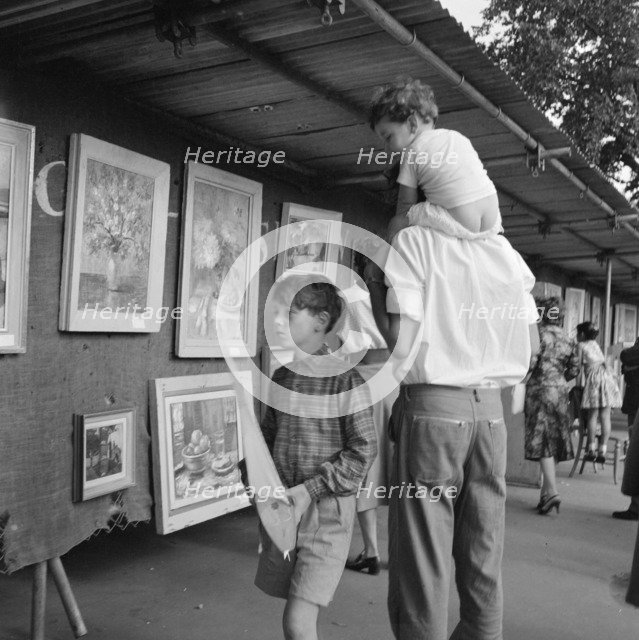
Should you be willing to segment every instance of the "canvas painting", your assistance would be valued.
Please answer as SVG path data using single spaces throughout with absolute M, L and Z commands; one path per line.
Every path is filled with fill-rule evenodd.
M 565 293 L 565 304 L 564 329 L 569 336 L 575 338 L 576 336 L 576 328 L 579 323 L 583 322 L 585 310 L 585 290 L 567 287 Z
M 637 337 L 637 307 L 625 304 L 617 304 L 615 307 L 615 318 L 614 343 L 634 343 Z
M 240 268 L 230 269 L 243 251 L 260 237 L 262 184 L 212 167 L 190 162 L 186 169 L 186 194 L 183 210 L 184 216 L 180 282 L 180 303 L 183 313 L 178 322 L 177 355 L 181 357 L 221 357 L 218 322 L 223 323 L 224 336 L 229 347 L 245 345 L 250 355 L 255 355 L 257 335 L 257 283 L 249 280 L 249 270 L 260 258 L 258 245 L 252 249 Z M 222 283 L 226 280 L 230 286 L 221 298 Z
M 310 273 L 321 273 L 335 282 L 341 242 L 340 227 L 342 216 L 340 212 L 324 210 L 292 203 L 284 203 L 278 243 L 277 268 L 277 278 L 291 268 Z
M 129 409 L 91 414 L 75 415 L 74 440 L 75 458 L 74 501 L 84 501 L 135 485 L 135 410 Z
M 552 283 L 540 281 L 536 281 L 531 292 L 535 298 L 542 298 L 555 297 L 562 298 L 562 287 L 558 285 Z
M 155 380 L 151 382 L 154 467 L 154 481 L 156 496 L 156 520 L 158 533 L 168 533 L 240 508 L 248 504 L 237 463 L 243 458 L 241 422 L 238 404 L 239 395 L 233 376 L 229 373 L 222 373 Z M 241 372 L 247 376 L 250 384 L 250 372 Z
M 26 351 L 26 324 L 31 208 L 31 198 L 33 171 L 35 128 L 29 125 L 0 119 L 0 353 L 21 353 Z
M 82 134 L 73 134 L 68 178 L 60 320 L 60 329 L 71 331 L 115 331 L 148 332 L 159 331 L 162 320 L 162 298 L 170 165 Z

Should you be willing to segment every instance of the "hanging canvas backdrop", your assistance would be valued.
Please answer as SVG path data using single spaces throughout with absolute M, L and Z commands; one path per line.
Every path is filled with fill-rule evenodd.
M 135 470 L 136 414 L 134 409 L 127 409 L 99 413 L 74 415 L 74 468 L 73 501 L 82 501 L 130 487 L 135 485 Z
M 170 172 L 168 164 L 83 134 L 72 134 L 71 139 L 68 179 L 59 327 L 68 331 L 158 332 L 163 318 L 162 298 Z
M 17 353 L 26 351 L 26 333 L 28 274 L 30 239 L 31 197 L 33 173 L 35 128 L 26 124 L 0 119 L 0 353 Z
M 341 243 L 340 230 L 342 213 L 286 202 L 283 205 L 282 221 L 278 237 L 278 246 L 276 276 L 278 277 L 295 266 L 304 272 L 324 274 L 335 284 L 337 272 L 336 264 L 339 259 L 339 248 Z
M 242 428 L 238 406 L 237 382 L 231 373 L 219 373 L 152 380 L 150 384 L 154 491 L 156 526 L 158 533 L 164 534 L 196 524 L 249 505 L 240 476 L 238 462 L 242 457 Z M 236 373 L 252 389 L 251 375 L 249 371 Z
M 220 288 L 232 265 L 247 247 L 260 237 L 262 198 L 262 184 L 210 166 L 189 162 L 186 167 L 185 192 L 183 215 L 179 302 L 182 312 L 178 322 L 176 353 L 180 357 L 222 357 L 215 323 L 229 318 L 225 335 L 231 337 L 229 347 L 245 345 L 250 355 L 256 354 L 258 306 L 258 283 L 256 279 L 249 282 L 248 272 L 260 259 L 260 250 L 256 242 L 233 283 L 231 297 L 220 298 Z M 238 325 L 236 319 L 239 308 L 241 320 Z

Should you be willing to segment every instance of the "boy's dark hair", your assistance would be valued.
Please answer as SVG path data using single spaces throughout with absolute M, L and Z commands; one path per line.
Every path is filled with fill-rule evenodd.
M 329 320 L 324 333 L 330 332 L 341 315 L 344 307 L 344 303 L 338 289 L 332 283 L 322 280 L 318 280 L 317 276 L 308 276 L 290 275 L 281 280 L 276 286 L 273 295 L 274 300 L 297 310 L 307 309 L 314 316 L 325 311 L 329 316 Z
M 433 90 L 430 86 L 420 81 L 408 78 L 398 78 L 394 83 L 377 88 L 371 100 L 369 107 L 369 126 L 374 130 L 378 122 L 385 116 L 391 121 L 401 123 L 406 122 L 411 115 L 418 114 L 423 120 L 436 122 L 438 115 L 438 111 Z
M 576 328 L 577 333 L 582 333 L 587 340 L 592 340 L 596 339 L 599 334 L 599 329 L 593 325 L 592 321 L 585 321 L 585 322 L 578 324 Z

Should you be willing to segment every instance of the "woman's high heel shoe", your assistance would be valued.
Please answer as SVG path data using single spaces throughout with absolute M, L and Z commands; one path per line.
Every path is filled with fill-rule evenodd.
M 378 556 L 370 557 L 365 557 L 365 551 L 362 551 L 357 557 L 352 560 L 346 562 L 345 568 L 360 572 L 367 571 L 371 575 L 377 575 L 380 571 L 380 561 Z
M 554 495 L 546 498 L 544 502 L 539 506 L 538 511 L 540 515 L 547 515 L 554 507 L 556 510 L 559 514 L 559 507 L 561 503 L 561 500 L 558 494 Z
M 538 503 L 535 508 L 537 510 L 539 510 L 542 506 L 544 502 L 547 498 L 548 497 L 547 494 L 541 494 L 540 499 Z

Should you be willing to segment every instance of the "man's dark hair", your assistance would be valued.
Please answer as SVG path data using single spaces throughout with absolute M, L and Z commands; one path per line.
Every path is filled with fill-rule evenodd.
M 329 320 L 324 333 L 330 332 L 341 315 L 344 307 L 344 303 L 337 288 L 328 281 L 318 280 L 317 276 L 308 276 L 290 275 L 281 280 L 276 286 L 273 294 L 274 300 L 296 310 L 306 309 L 314 316 L 326 311 L 329 316 Z

